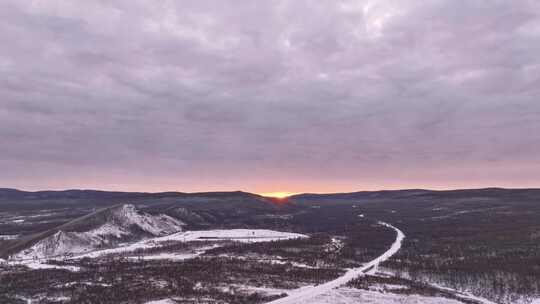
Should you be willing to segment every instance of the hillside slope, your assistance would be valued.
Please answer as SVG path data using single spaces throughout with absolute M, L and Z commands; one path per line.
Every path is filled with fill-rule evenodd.
M 125 204 L 103 209 L 77 219 L 48 231 L 28 237 L 1 251 L 0 255 L 5 256 L 12 255 L 17 259 L 41 258 L 69 254 L 79 253 L 113 246 L 117 243 L 136 240 L 146 237 L 166 235 L 182 230 L 183 223 L 178 220 L 167 215 L 152 215 L 138 211 L 133 205 Z

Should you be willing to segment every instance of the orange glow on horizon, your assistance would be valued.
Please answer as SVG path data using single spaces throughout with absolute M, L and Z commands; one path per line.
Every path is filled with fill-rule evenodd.
M 270 197 L 282 199 L 289 197 L 293 195 L 297 194 L 299 193 L 287 192 L 269 192 L 267 193 L 261 193 L 259 194 L 266 197 Z

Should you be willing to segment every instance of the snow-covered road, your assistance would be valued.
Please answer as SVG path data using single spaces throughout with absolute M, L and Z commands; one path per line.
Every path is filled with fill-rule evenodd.
M 402 242 L 405 237 L 404 233 L 397 228 L 387 223 L 379 222 L 379 224 L 392 229 L 396 231 L 397 236 L 394 242 L 389 249 L 380 256 L 364 265 L 361 267 L 350 269 L 342 276 L 332 281 L 320 285 L 293 291 L 288 296 L 266 303 L 269 304 L 292 304 L 311 303 L 310 299 L 312 299 L 317 296 L 328 292 L 347 283 L 358 276 L 374 272 L 379 264 L 385 261 L 398 252 L 401 247 Z

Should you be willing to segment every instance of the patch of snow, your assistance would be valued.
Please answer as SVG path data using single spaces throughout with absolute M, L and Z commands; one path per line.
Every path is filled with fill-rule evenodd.
M 370 285 L 368 289 L 373 291 L 377 291 L 381 292 L 387 290 L 391 290 L 389 291 L 396 290 L 404 290 L 408 289 L 408 286 L 396 284 L 372 284 L 374 285 Z
M 230 286 L 243 292 L 250 293 L 256 293 L 263 294 L 268 296 L 275 295 L 280 295 L 288 292 L 290 290 L 284 289 L 275 288 L 263 287 L 250 286 L 248 285 L 235 284 Z
M 259 263 L 277 264 L 279 265 L 290 264 L 295 267 L 304 268 L 314 269 L 318 269 L 320 267 L 311 266 L 307 264 L 288 260 L 280 256 L 276 256 L 254 255 L 250 254 L 249 256 L 234 255 L 228 254 L 219 254 L 218 257 L 232 258 L 242 260 L 255 260 Z
M 274 261 L 274 263 L 279 264 L 284 264 L 289 263 L 295 267 L 304 268 L 314 269 L 318 269 L 318 267 L 308 265 L 308 264 L 291 261 Z
M 17 234 L 13 235 L 0 235 L 0 240 L 13 240 L 18 238 L 20 236 Z
M 344 244 L 340 239 L 333 237 L 330 243 L 325 245 L 323 250 L 326 252 L 329 252 L 336 253 L 342 250 L 344 246 Z
M 190 259 L 197 257 L 201 255 L 208 250 L 212 249 L 218 246 L 205 246 L 207 247 L 198 248 L 196 251 L 187 253 L 163 253 L 152 255 L 132 256 L 128 258 L 137 260 L 139 259 L 144 260 L 161 260 L 180 261 Z
M 114 211 L 115 215 L 115 220 L 118 221 L 121 227 L 128 227 L 132 225 L 136 225 L 143 230 L 155 236 L 165 235 L 177 232 L 182 230 L 183 223 L 169 216 L 161 214 L 159 215 L 152 215 L 138 212 L 134 205 L 126 204 Z
M 66 296 L 60 296 L 58 297 L 47 297 L 47 300 L 50 300 L 54 302 L 59 302 L 57 301 L 63 302 L 71 300 L 71 298 Z
M 161 299 L 163 300 L 157 300 L 144 303 L 146 304 L 174 304 L 178 303 L 170 299 Z
M 111 223 L 106 223 L 100 227 L 89 231 L 84 233 L 90 237 L 94 237 L 113 236 L 117 238 L 121 238 L 122 236 L 129 235 L 129 231 L 128 231 L 124 228 L 117 225 L 115 225 Z
M 15 298 L 23 301 L 30 304 L 33 303 L 33 299 L 31 298 L 26 297 L 21 295 L 18 295 L 14 296 Z
M 25 266 L 31 269 L 62 269 L 74 272 L 76 272 L 80 271 L 80 267 L 75 266 L 53 265 L 45 263 L 43 263 L 39 261 L 9 261 L 8 263 L 9 265 L 20 266 Z
M 82 282 L 74 281 L 75 282 L 71 282 L 64 284 L 63 284 L 59 286 L 66 287 L 70 287 L 75 285 L 79 285 L 96 286 L 109 287 L 113 285 L 109 284 L 103 283 L 85 282 Z
M 200 255 L 202 253 L 191 253 L 181 254 L 167 253 L 163 253 L 161 254 L 152 255 L 148 255 L 137 257 L 133 256 L 129 257 L 129 259 L 134 260 L 163 260 L 178 261 L 190 259 L 194 258 Z

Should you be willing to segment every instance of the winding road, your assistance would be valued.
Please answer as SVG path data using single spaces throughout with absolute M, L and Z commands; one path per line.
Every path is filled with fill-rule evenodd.
M 345 284 L 357 277 L 366 274 L 370 274 L 375 272 L 378 265 L 393 256 L 401 248 L 402 242 L 405 237 L 404 233 L 396 227 L 384 222 L 379 222 L 380 225 L 393 229 L 397 234 L 394 242 L 388 250 L 375 259 L 357 268 L 350 269 L 342 276 L 336 279 L 323 284 L 307 288 L 301 288 L 291 292 L 291 294 L 287 296 L 267 303 L 268 304 L 293 304 L 308 303 L 310 299 L 325 293 Z

